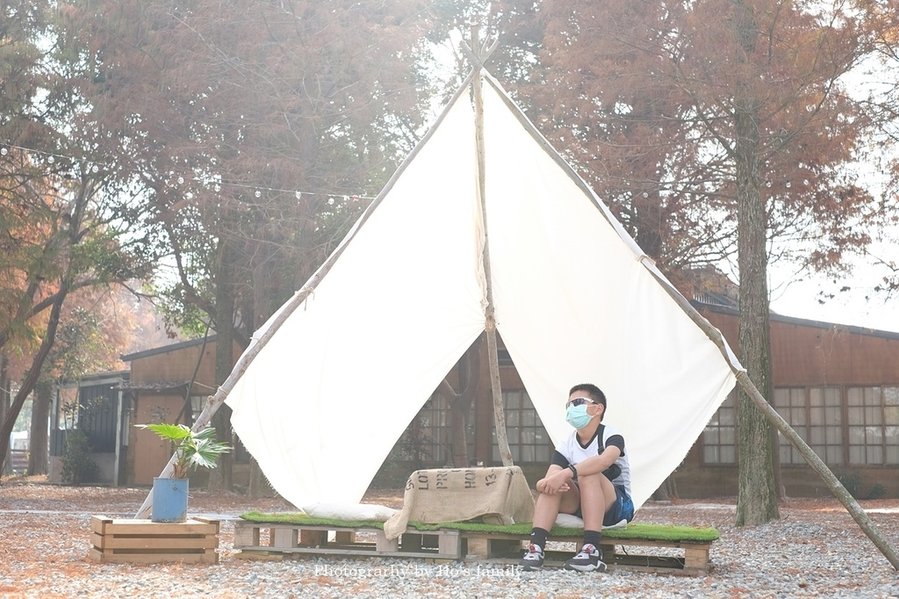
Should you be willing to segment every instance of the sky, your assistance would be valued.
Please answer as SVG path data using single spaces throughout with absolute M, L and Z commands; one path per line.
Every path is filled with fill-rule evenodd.
M 899 297 L 890 297 L 883 291 L 873 289 L 882 279 L 885 270 L 877 267 L 871 262 L 860 258 L 851 261 L 851 272 L 834 284 L 833 278 L 812 275 L 800 280 L 795 280 L 794 273 L 785 268 L 774 265 L 769 268 L 769 289 L 771 293 L 771 310 L 783 315 L 848 325 L 860 326 L 899 333 Z M 822 303 L 819 301 L 821 292 L 833 292 L 843 286 L 851 288 Z M 891 259 L 899 259 L 899 249 L 885 248 L 887 252 L 892 251 Z

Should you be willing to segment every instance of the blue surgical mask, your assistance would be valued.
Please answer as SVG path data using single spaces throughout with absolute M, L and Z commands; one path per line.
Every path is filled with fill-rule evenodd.
M 566 410 L 566 421 L 572 426 L 577 429 L 585 428 L 592 418 L 587 412 L 587 405 L 585 404 L 574 406 L 569 406 Z

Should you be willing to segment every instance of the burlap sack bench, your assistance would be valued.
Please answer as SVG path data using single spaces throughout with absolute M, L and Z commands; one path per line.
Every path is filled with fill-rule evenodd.
M 531 527 L 530 523 L 499 525 L 472 521 L 435 524 L 409 522 L 406 531 L 398 539 L 388 540 L 383 530 L 384 522 L 337 520 L 311 517 L 302 513 L 270 513 L 248 512 L 235 523 L 234 549 L 240 552 L 237 557 L 253 559 L 282 559 L 287 556 L 311 555 L 401 557 L 455 560 L 474 560 L 488 563 L 517 564 Z M 709 571 L 711 564 L 709 555 L 711 544 L 720 537 L 717 529 L 636 522 L 623 528 L 604 531 L 603 553 L 609 566 L 672 574 L 701 575 Z M 569 552 L 547 551 L 546 568 L 559 567 L 582 539 L 582 529 L 555 526 L 552 532 L 552 541 L 567 542 L 573 544 Z

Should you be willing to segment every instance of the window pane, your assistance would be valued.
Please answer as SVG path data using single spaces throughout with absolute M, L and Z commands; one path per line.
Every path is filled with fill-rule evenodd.
M 719 463 L 719 450 L 718 446 L 705 446 L 703 455 L 705 463 Z
M 535 449 L 533 445 L 523 445 L 521 448 L 521 461 L 526 462 L 532 462 L 536 461 L 535 456 Z
M 719 411 L 719 421 L 721 425 L 731 425 L 735 424 L 735 417 L 734 419 L 735 410 L 732 408 L 724 408 Z
M 537 421 L 536 416 L 536 411 L 533 409 L 524 409 L 521 413 L 521 426 L 535 426 Z
M 825 460 L 827 464 L 842 464 L 842 453 L 841 448 L 829 446 L 827 449 L 827 459 Z
M 878 405 L 878 407 L 868 407 L 864 408 L 865 420 L 866 424 L 882 424 L 882 414 L 881 409 Z
M 720 442 L 720 438 L 719 429 L 706 429 L 704 439 L 705 443 L 714 445 L 718 445 Z
M 806 423 L 806 411 L 803 409 L 793 409 L 791 415 L 791 423 L 797 425 L 804 426 Z
M 831 424 L 836 424 L 841 423 L 842 419 L 842 413 L 840 407 L 826 407 L 826 414 L 827 422 Z
M 506 400 L 506 406 L 511 409 L 517 409 L 521 404 L 521 394 L 517 392 L 508 392 L 504 393 Z
M 815 407 L 824 405 L 824 393 L 823 389 L 819 388 L 809 388 L 809 405 Z
M 785 406 L 789 404 L 789 389 L 779 388 L 774 389 L 774 405 L 779 408 Z
M 535 448 L 535 461 L 542 463 L 548 463 L 551 457 L 550 454 L 550 449 L 544 445 L 540 445 Z
M 889 425 L 899 425 L 899 406 L 889 406 L 884 409 L 884 424 Z
M 731 446 L 725 446 L 721 448 L 721 457 L 720 459 L 721 463 L 732 464 L 736 462 L 736 452 L 735 447 Z
M 719 436 L 720 438 L 720 443 L 723 445 L 735 445 L 735 429 L 732 427 L 721 427 Z
M 883 390 L 884 405 L 889 406 L 899 406 L 899 387 L 884 387 Z
M 866 444 L 874 444 L 878 445 L 882 444 L 882 437 L 883 429 L 878 426 L 869 426 L 865 427 L 866 433 Z
M 509 427 L 515 427 L 519 426 L 520 422 L 520 412 L 517 410 L 506 410 L 506 422 Z
M 876 387 L 866 387 L 864 390 L 864 405 L 869 406 L 880 405 L 880 389 Z
M 809 443 L 813 445 L 823 445 L 825 441 L 825 431 L 823 427 L 812 427 L 810 430 L 810 436 Z
M 885 439 L 886 445 L 899 445 L 899 426 L 890 426 L 884 429 Z
M 891 464 L 899 464 L 899 446 L 888 446 L 886 450 L 886 463 Z
M 858 388 L 848 388 L 847 391 L 847 404 L 850 406 L 858 406 L 862 405 L 863 394 L 862 393 L 862 389 Z
M 866 447 L 867 464 L 883 464 L 883 451 L 882 447 L 878 446 L 870 446 L 870 445 Z
M 865 441 L 864 432 L 864 427 L 860 426 L 849 426 L 849 441 L 850 445 L 864 445 Z
M 838 445 L 842 444 L 842 437 L 841 428 L 837 426 L 827 426 L 826 429 L 826 440 L 828 444 L 833 445 Z
M 825 424 L 825 413 L 823 407 L 819 407 L 817 408 L 813 408 L 810 413 L 811 421 L 810 421 L 812 425 L 817 425 L 819 426 Z
M 864 464 L 864 446 L 849 446 L 849 462 L 852 464 Z
M 853 425 L 863 424 L 863 413 L 862 408 L 853 407 L 848 409 L 848 424 Z

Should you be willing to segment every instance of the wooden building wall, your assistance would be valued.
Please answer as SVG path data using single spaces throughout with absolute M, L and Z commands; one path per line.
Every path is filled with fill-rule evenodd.
M 796 387 L 899 386 L 899 334 L 863 328 L 771 315 L 771 333 L 773 382 L 775 387 Z M 693 498 L 736 495 L 738 486 L 736 466 L 707 464 L 702 461 L 702 441 L 700 437 L 673 477 L 680 497 Z M 899 497 L 899 467 L 892 465 L 830 465 L 834 473 L 846 483 L 852 481 L 863 496 L 867 490 L 879 485 L 887 497 Z M 831 493 L 808 464 L 781 464 L 783 482 L 787 496 L 828 497 Z M 739 354 L 738 316 L 733 311 L 704 305 L 700 310 L 707 319 L 722 332 L 735 352 Z
M 183 410 L 187 385 L 193 378 L 195 369 L 197 374 L 191 389 L 191 395 L 198 396 L 212 394 L 215 389 L 215 362 L 216 342 L 212 340 L 204 344 L 175 344 L 172 349 L 164 348 L 129 355 L 131 366 L 131 384 L 136 390 L 131 424 L 140 424 L 160 422 L 175 422 Z M 161 472 L 171 455 L 171 444 L 161 439 L 150 431 L 132 427 L 130 431 L 130 445 L 128 453 L 127 480 L 130 484 L 147 485 Z M 241 350 L 236 344 L 234 350 L 234 361 L 238 360 Z

